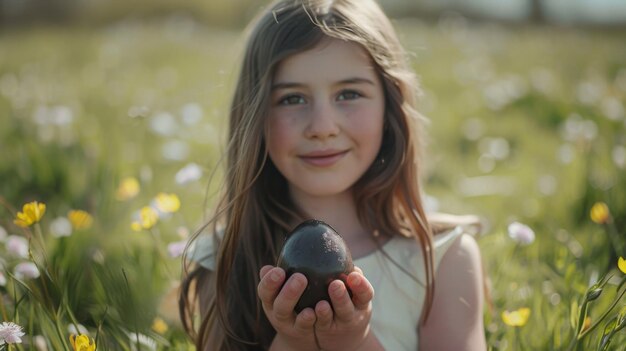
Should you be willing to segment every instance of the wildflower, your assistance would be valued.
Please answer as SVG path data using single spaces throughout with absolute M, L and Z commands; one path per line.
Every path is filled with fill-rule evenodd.
M 137 333 L 129 333 L 129 336 L 131 348 L 132 351 L 137 351 L 137 342 L 140 346 L 139 350 L 145 350 L 156 351 L 157 347 L 156 341 L 149 337 L 143 334 Z
M 169 244 L 168 243 L 167 249 L 168 253 L 171 258 L 175 258 L 180 256 L 182 255 L 187 244 L 187 240 L 183 240 L 181 241 L 173 242 Z
M 508 235 L 514 240 L 524 245 L 528 245 L 532 243 L 535 239 L 535 234 L 533 230 L 528 226 L 518 222 L 514 222 L 508 225 Z
M 94 250 L 91 257 L 93 261 L 100 264 L 104 264 L 105 260 L 105 256 L 102 250 L 98 249 Z
M 22 212 L 18 212 L 14 223 L 19 226 L 25 228 L 30 226 L 40 221 L 44 214 L 45 214 L 46 206 L 44 203 L 40 203 L 36 201 L 34 201 L 23 205 Z
M 60 237 L 66 237 L 71 235 L 72 231 L 72 224 L 67 218 L 63 217 L 57 217 L 51 222 L 50 227 L 50 234 L 55 237 L 59 238 Z
M 70 210 L 68 213 L 68 218 L 74 229 L 79 230 L 83 229 L 87 229 L 91 227 L 93 222 L 93 218 L 90 214 L 85 211 L 81 210 Z
M 200 122 L 203 116 L 203 111 L 201 106 L 197 103 L 191 102 L 193 103 L 188 103 L 184 105 L 181 109 L 181 115 L 182 119 L 185 124 L 190 126 L 195 125 Z
M 602 224 L 606 223 L 609 219 L 610 218 L 610 214 L 609 209 L 606 203 L 602 202 L 596 202 L 592 207 L 590 211 L 590 217 L 592 221 L 598 224 Z
M 168 326 L 165 321 L 161 318 L 160 317 L 156 317 L 153 321 L 152 326 L 152 330 L 160 334 L 164 334 L 168 330 Z
M 176 230 L 176 232 L 179 237 L 184 239 L 189 237 L 189 229 L 183 226 L 179 226 Z
M 597 299 L 601 294 L 603 291 L 603 287 L 601 287 L 597 284 L 596 284 L 591 287 L 588 290 L 585 296 L 585 300 L 588 301 L 593 301 Z
M 34 345 L 37 351 L 48 351 L 47 341 L 46 340 L 44 336 L 40 335 L 36 335 L 34 338 Z
M 187 158 L 189 153 L 189 144 L 183 141 L 179 140 L 171 140 L 162 145 L 161 149 L 161 153 L 164 159 L 171 161 L 181 161 Z
M 83 334 L 77 335 L 71 334 L 69 339 L 74 351 L 96 351 L 96 345 L 94 340 Z
M 25 278 L 30 279 L 37 279 L 40 275 L 39 269 L 37 267 L 33 262 L 23 262 L 16 265 L 14 269 L 14 274 L 16 278 L 21 280 Z
M 29 245 L 28 240 L 23 237 L 15 235 L 10 235 L 7 239 L 5 245 L 7 251 L 13 255 L 22 258 L 29 258 Z
M 618 260 L 618 267 L 621 272 L 625 274 L 626 274 L 626 259 L 620 256 L 620 258 Z
M 502 319 L 506 325 L 514 327 L 520 327 L 524 326 L 527 322 L 530 315 L 530 309 L 525 307 L 512 311 L 506 311 L 502 312 Z
M 180 201 L 177 195 L 175 194 L 159 193 L 155 198 L 155 205 L 157 209 L 161 212 L 166 213 L 173 213 L 178 211 L 180 207 Z
M 176 132 L 179 127 L 178 123 L 175 117 L 171 113 L 167 112 L 158 112 L 153 114 L 149 120 L 151 129 L 156 133 L 163 136 L 171 136 L 176 133 Z
M 194 163 L 189 163 L 177 172 L 175 176 L 175 180 L 177 184 L 181 185 L 189 183 L 197 180 L 202 177 L 202 169 L 198 164 Z
M 22 331 L 22 327 L 12 322 L 2 322 L 0 325 L 0 345 L 22 343 L 21 337 L 26 334 Z
M 155 209 L 149 206 L 144 206 L 139 212 L 137 220 L 133 221 L 131 224 L 131 228 L 135 231 L 140 231 L 143 229 L 150 229 L 155 225 L 158 220 L 158 215 Z
M 67 330 L 69 334 L 77 334 L 81 335 L 89 336 L 89 332 L 86 327 L 85 327 L 81 324 L 70 323 L 67 327 Z
M 139 183 L 137 179 L 133 177 L 125 177 L 121 182 L 116 191 L 116 195 L 115 196 L 117 200 L 122 201 L 126 201 L 131 199 L 135 197 L 139 193 L 140 187 Z

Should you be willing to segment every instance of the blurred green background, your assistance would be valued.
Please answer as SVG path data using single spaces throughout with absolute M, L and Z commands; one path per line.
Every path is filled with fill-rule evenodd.
M 100 349 L 192 349 L 177 325 L 175 308 L 165 298 L 180 277 L 180 258 L 167 253 L 169 243 L 182 242 L 201 225 L 219 188 L 220 166 L 230 97 L 242 46 L 242 27 L 263 5 L 253 0 L 222 1 L 0 1 L 0 189 L 0 241 L 0 265 L 7 276 L 20 259 L 9 251 L 7 236 L 29 234 L 12 224 L 23 203 L 35 200 L 48 204 L 41 226 L 47 250 L 49 277 L 38 282 L 0 285 L 5 319 L 14 320 L 26 328 L 24 349 L 34 349 L 34 335 L 42 335 L 49 350 L 69 347 L 62 340 L 67 324 L 83 324 L 98 340 Z M 430 120 L 425 183 L 428 209 L 454 213 L 475 213 L 485 219 L 486 231 L 478 239 L 488 275 L 493 308 L 486 310 L 486 333 L 490 347 L 499 350 L 566 350 L 573 336 L 571 320 L 587 288 L 608 271 L 616 274 L 589 311 L 592 324 L 614 300 L 621 273 L 615 270 L 618 256 L 626 256 L 626 28 L 619 18 L 623 8 L 607 0 L 604 20 L 582 16 L 570 8 L 569 18 L 542 2 L 508 1 L 515 11 L 499 12 L 480 2 L 474 8 L 451 1 L 445 3 L 384 1 L 424 89 L 419 108 Z M 155 227 L 139 233 L 129 227 L 142 207 L 150 204 L 158 192 L 176 193 L 182 204 L 179 212 L 161 218 Z M 52 224 L 72 209 L 82 209 L 95 216 L 94 226 L 66 237 L 54 238 Z M 507 225 L 517 220 L 532 227 L 537 238 L 530 246 L 517 243 L 507 235 Z M 530 307 L 529 323 L 516 329 L 500 319 L 502 311 Z M 593 223 L 588 212 L 595 202 L 606 202 L 611 214 L 608 224 Z M 123 179 L 130 177 L 139 180 L 139 195 L 126 199 L 116 198 Z M 596 349 L 603 332 L 604 323 L 578 345 L 578 349 Z M 609 349 L 624 350 L 624 330 L 613 339 Z M 166 322 L 167 330 L 155 327 L 154 319 Z M 152 340 L 143 345 L 134 332 Z M 38 315 L 38 308 L 60 312 Z

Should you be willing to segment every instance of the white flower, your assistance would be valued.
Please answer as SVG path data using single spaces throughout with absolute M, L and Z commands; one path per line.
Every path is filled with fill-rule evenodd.
M 158 134 L 164 136 L 169 136 L 173 135 L 177 132 L 178 126 L 176 120 L 172 114 L 165 112 L 159 112 L 150 117 L 150 126 L 153 131 Z
M 0 326 L 0 345 L 4 345 L 5 343 L 10 344 L 22 343 L 21 337 L 25 335 L 22 331 L 22 327 L 14 323 L 10 322 L 3 322 Z
M 14 269 L 14 274 L 16 278 L 21 280 L 25 278 L 30 279 L 34 279 L 39 277 L 40 273 L 36 265 L 32 262 L 23 262 L 16 265 Z
M 176 183 L 181 185 L 195 181 L 201 178 L 203 173 L 201 168 L 198 164 L 194 163 L 189 163 L 181 169 L 176 173 L 175 178 Z
M 65 217 L 57 217 L 51 222 L 50 227 L 50 234 L 55 237 L 64 237 L 72 235 L 72 225 L 70 221 Z
M 189 153 L 189 144 L 183 141 L 179 140 L 170 140 L 162 145 L 161 149 L 162 155 L 166 160 L 175 161 L 181 161 L 187 158 Z
M 508 235 L 514 240 L 524 245 L 528 245 L 532 243 L 535 239 L 535 234 L 533 230 L 528 226 L 518 222 L 514 222 L 508 225 Z
M 132 351 L 146 351 L 144 350 L 152 351 L 156 351 L 157 347 L 156 341 L 149 337 L 143 334 L 133 333 L 129 333 L 129 336 L 131 348 Z M 139 348 L 137 348 L 137 344 L 139 344 Z
M 44 336 L 40 335 L 36 335 L 34 338 L 34 344 L 37 351 L 48 351 L 47 342 Z
M 168 253 L 171 258 L 175 258 L 180 256 L 182 255 L 187 244 L 187 240 L 183 240 L 181 241 L 173 242 L 168 244 L 167 249 Z
M 6 230 L 1 225 L 0 228 L 0 242 L 4 242 L 7 238 L 8 235 Z
M 176 232 L 180 238 L 185 239 L 189 237 L 189 229 L 183 226 L 179 226 L 176 230 Z
M 87 328 L 80 324 L 75 325 L 75 324 L 71 323 L 73 324 L 68 324 L 67 329 L 69 334 L 72 334 L 77 335 L 82 334 L 88 336 L 90 335 L 88 330 L 87 329 Z
M 196 125 L 201 120 L 203 116 L 203 112 L 202 108 L 199 104 L 195 103 L 188 103 L 183 106 L 181 110 L 181 114 L 183 122 L 187 125 L 190 126 Z
M 5 246 L 7 251 L 15 256 L 22 258 L 28 258 L 29 254 L 29 244 L 27 240 L 23 237 L 15 235 L 9 235 L 5 243 Z

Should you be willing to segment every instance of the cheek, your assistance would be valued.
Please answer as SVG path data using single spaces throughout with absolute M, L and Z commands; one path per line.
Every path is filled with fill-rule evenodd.
M 382 139 L 384 119 L 384 108 L 377 105 L 368 105 L 352 111 L 347 115 L 350 121 L 350 129 L 355 137 L 362 138 L 367 138 L 373 144 L 375 144 Z
M 279 153 L 283 153 L 291 146 L 295 138 L 296 130 L 293 119 L 285 116 L 279 116 L 277 117 L 270 117 L 268 121 L 269 125 L 268 126 L 267 145 L 269 154 L 273 157 Z

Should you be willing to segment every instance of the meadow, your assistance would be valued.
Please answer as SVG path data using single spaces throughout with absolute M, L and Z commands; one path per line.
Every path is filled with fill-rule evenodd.
M 22 326 L 21 343 L 0 343 L 0 350 L 75 350 L 81 343 L 95 341 L 98 350 L 193 350 L 181 327 L 172 298 L 181 275 L 181 249 L 208 216 L 219 189 L 228 104 L 242 45 L 240 30 L 211 27 L 182 14 L 148 19 L 127 19 L 104 25 L 34 26 L 0 31 L 0 315 L 3 322 Z M 486 227 L 477 239 L 483 253 L 490 303 L 485 310 L 485 333 L 491 350 L 626 350 L 626 261 L 626 208 L 626 30 L 539 27 L 470 22 L 457 15 L 445 15 L 436 21 L 400 20 L 394 21 L 422 86 L 420 110 L 430 120 L 424 184 L 428 209 L 459 214 L 474 213 L 482 217 Z

